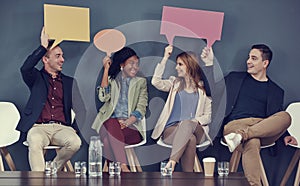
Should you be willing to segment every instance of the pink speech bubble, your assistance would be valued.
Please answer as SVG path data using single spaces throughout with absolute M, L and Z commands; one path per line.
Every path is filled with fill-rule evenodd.
M 219 12 L 199 10 L 163 6 L 162 20 L 160 33 L 166 35 L 169 44 L 173 44 L 173 40 L 175 36 L 179 36 L 197 38 L 203 38 L 207 39 L 207 46 L 210 47 L 214 44 L 215 41 L 221 39 L 222 28 L 223 24 L 224 14 L 223 12 Z
M 122 32 L 119 31 L 115 29 L 104 29 L 97 33 L 94 37 L 94 44 L 98 49 L 107 53 L 107 56 L 111 56 L 111 53 L 115 52 L 121 49 L 125 46 L 126 42 L 126 39 Z

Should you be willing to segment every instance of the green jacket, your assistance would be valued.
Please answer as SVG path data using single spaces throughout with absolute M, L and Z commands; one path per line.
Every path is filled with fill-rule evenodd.
M 105 88 L 100 87 L 98 97 L 101 102 L 105 102 L 101 108 L 100 108 L 98 113 L 91 127 L 99 133 L 101 127 L 106 120 L 110 118 L 114 111 L 118 101 L 120 93 L 120 87 L 119 83 L 115 80 L 109 78 L 109 84 L 111 92 L 107 93 L 105 92 Z M 145 78 L 139 77 L 133 77 L 130 82 L 128 92 L 128 116 L 134 111 L 139 111 L 144 118 L 146 112 L 146 108 L 148 104 L 148 100 L 147 83 Z M 139 131 L 144 139 L 145 137 L 142 131 L 141 121 L 139 119 L 134 125 Z

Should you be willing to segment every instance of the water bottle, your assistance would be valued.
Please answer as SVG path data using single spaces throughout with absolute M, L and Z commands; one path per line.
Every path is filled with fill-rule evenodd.
M 99 136 L 91 136 L 90 140 L 89 149 L 89 176 L 93 177 L 102 176 L 102 145 Z

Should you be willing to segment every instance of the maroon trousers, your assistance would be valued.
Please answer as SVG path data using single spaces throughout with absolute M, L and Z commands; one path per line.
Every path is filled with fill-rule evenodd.
M 111 118 L 104 122 L 104 123 L 100 130 L 100 137 L 103 144 L 104 156 L 108 161 L 112 161 L 119 162 L 127 164 L 127 161 L 125 153 L 125 148 L 124 150 L 125 145 L 129 145 L 138 143 L 142 141 L 142 137 L 138 130 L 132 125 L 126 128 L 122 129 L 117 119 L 115 118 Z

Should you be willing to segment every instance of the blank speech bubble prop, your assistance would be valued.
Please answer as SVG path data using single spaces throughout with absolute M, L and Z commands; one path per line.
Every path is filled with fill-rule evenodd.
M 90 27 L 89 12 L 89 8 L 76 7 L 56 5 L 44 4 L 44 20 L 45 32 L 49 35 L 50 39 L 54 39 L 55 41 L 52 46 L 52 48 L 57 45 L 64 40 L 75 41 L 79 41 L 90 42 Z
M 101 51 L 106 52 L 107 56 L 111 56 L 111 53 L 115 52 L 121 49 L 125 46 L 126 42 L 126 39 L 122 32 L 119 31 L 115 29 L 104 29 L 106 30 L 102 30 L 95 35 L 94 38 L 94 45 Z
M 223 12 L 219 12 L 199 10 L 163 6 L 162 18 L 160 34 L 166 35 L 168 41 L 172 46 L 174 37 L 177 36 L 197 38 L 203 38 L 207 39 L 207 46 L 210 47 L 214 44 L 215 41 L 221 39 L 222 28 L 223 24 L 224 14 Z

